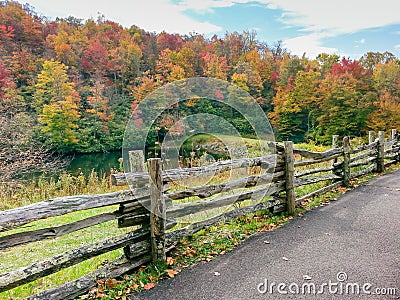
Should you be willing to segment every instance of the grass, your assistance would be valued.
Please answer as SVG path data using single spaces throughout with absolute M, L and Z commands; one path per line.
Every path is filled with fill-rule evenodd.
M 81 175 L 75 176 L 65 173 L 60 176 L 58 180 L 40 177 L 35 181 L 26 184 L 20 183 L 12 185 L 3 184 L 0 188 L 0 210 L 4 210 L 27 205 L 36 202 L 48 199 L 70 195 L 103 193 L 122 189 L 110 185 L 108 177 L 100 176 L 93 172 L 88 176 Z M 130 229 L 119 229 L 116 225 L 116 221 L 110 221 L 66 235 L 53 239 L 45 240 L 15 247 L 7 250 L 0 250 L 0 274 L 20 267 L 29 265 L 33 262 L 41 260 L 87 244 L 93 243 L 106 238 L 127 232 Z M 0 294 L 0 299 L 20 299 L 80 277 L 96 269 L 106 261 L 110 261 L 122 255 L 122 250 L 116 250 L 88 260 L 41 279 Z M 71 213 L 62 216 L 39 220 L 13 230 L 0 233 L 0 237 L 19 232 L 44 228 L 70 223 L 103 213 L 116 210 L 119 206 L 112 206 L 105 208 L 99 208 Z
M 285 224 L 293 218 L 285 213 L 277 215 L 272 215 L 267 211 L 258 211 L 258 212 L 240 217 L 229 222 L 213 226 L 203 230 L 190 237 L 181 240 L 176 247 L 170 252 L 166 262 L 156 264 L 152 263 L 141 267 L 134 274 L 126 275 L 118 281 L 114 280 L 112 285 L 102 281 L 91 292 L 78 299 L 95 299 L 98 297 L 108 300 L 115 299 L 123 299 L 127 295 L 152 288 L 156 285 L 158 281 L 168 278 L 173 277 L 183 269 L 201 261 L 209 261 L 234 249 L 242 242 L 250 236 L 264 231 L 273 230 Z M 381 176 L 381 174 L 374 174 L 370 173 L 362 177 L 351 180 L 349 188 L 341 187 L 322 195 L 319 195 L 302 202 L 300 207 L 296 208 L 296 214 L 301 216 L 305 211 L 322 206 L 327 205 L 332 201 L 336 201 L 339 196 L 376 176 Z M 386 173 L 400 168 L 400 163 L 387 168 Z
M 267 155 L 262 150 L 262 146 L 264 147 L 267 145 L 260 145 L 259 139 L 250 138 L 246 138 L 238 136 L 229 136 L 225 135 L 211 136 L 207 134 L 199 134 L 189 138 L 184 144 L 183 147 L 185 149 L 192 150 L 196 148 L 196 145 L 209 145 L 217 143 L 222 147 L 224 145 L 229 149 L 241 149 L 245 148 L 249 157 L 254 157 L 263 156 Z M 218 153 L 212 151 L 209 149 L 205 152 L 207 152 L 218 157 Z M 199 151 L 204 153 L 204 150 Z
M 9 250 L 4 250 L 0 252 L 0 274 L 24 266 L 29 265 L 33 262 L 42 260 L 75 248 L 102 240 L 106 238 L 128 232 L 128 229 L 118 229 L 115 221 L 101 224 L 53 239 L 45 240 L 15 247 Z M 122 250 L 117 250 L 96 257 L 62 270 L 56 273 L 30 283 L 0 294 L 0 299 L 20 299 L 39 292 L 59 285 L 71 280 L 76 279 L 96 269 L 106 262 L 113 260 L 122 255 Z M 82 219 L 96 214 L 96 211 L 83 211 L 79 216 L 70 214 L 58 218 L 58 222 L 65 224 L 77 219 Z M 55 225 L 53 221 L 49 219 L 44 221 L 38 222 L 29 230 L 38 227 L 47 227 Z
M 87 294 L 78 299 L 96 299 L 100 297 L 103 299 L 123 299 L 122 297 L 131 293 L 153 288 L 158 281 L 166 278 L 173 277 L 183 269 L 201 261 L 210 261 L 215 257 L 231 251 L 247 238 L 255 233 L 274 229 L 289 221 L 292 217 L 285 214 L 275 216 L 266 211 L 258 211 L 257 213 L 246 215 L 238 218 L 227 223 L 217 225 L 203 230 L 188 238 L 183 239 L 172 252 L 170 252 L 166 262 L 151 263 L 138 269 L 137 273 L 130 275 L 125 275 L 121 280 L 112 282 L 115 284 L 109 284 L 105 281 L 99 282 L 97 287 Z
M 120 187 L 116 187 L 111 185 L 109 177 L 105 176 L 99 176 L 96 172 L 92 171 L 88 176 L 81 174 L 74 176 L 65 172 L 60 175 L 58 179 L 41 176 L 36 179 L 29 182 L 14 182 L 0 183 L 0 211 L 23 206 L 48 199 L 65 196 L 84 194 L 98 194 L 120 190 Z
M 182 269 L 199 261 L 210 260 L 216 256 L 232 250 L 249 236 L 258 232 L 273 229 L 289 221 L 291 217 L 284 214 L 273 216 L 266 212 L 258 212 L 237 219 L 227 223 L 214 226 L 200 232 L 189 238 L 182 240 L 175 249 L 171 252 L 167 263 L 151 264 L 141 268 L 134 274 L 127 276 L 120 280 L 112 279 L 98 282 L 98 286 L 82 298 L 123 299 L 123 296 L 137 290 L 149 289 L 161 279 L 173 276 Z M 101 193 L 119 190 L 119 187 L 112 187 L 106 177 L 99 177 L 95 172 L 87 177 L 82 175 L 74 176 L 64 173 L 58 180 L 41 178 L 32 183 L 0 186 L 0 210 L 8 209 L 21 206 L 51 198 L 69 195 Z M 118 229 L 115 221 L 105 223 L 74 233 L 52 240 L 48 240 L 14 248 L 10 251 L 0 251 L 0 273 L 11 270 L 74 248 L 126 232 L 130 229 Z M 122 254 L 122 250 L 116 250 L 81 263 L 39 280 L 0 294 L 1 299 L 20 299 L 82 276 L 102 265 L 104 262 L 112 260 Z M 77 212 L 54 218 L 37 221 L 23 227 L 7 232 L 7 234 L 27 230 L 31 230 L 73 222 L 101 213 L 116 210 L 115 206 Z M 324 205 L 328 202 L 335 199 L 348 189 L 340 188 L 332 192 L 313 198 L 302 203 L 302 208 L 298 209 L 298 213 L 317 206 Z M 227 208 L 222 208 L 179 220 L 183 225 L 223 212 Z M 328 181 L 295 189 L 299 197 L 330 183 Z M 314 146 L 310 148 L 308 144 L 301 144 L 295 146 L 313 151 L 325 151 L 327 147 Z M 226 181 L 230 175 L 228 171 L 213 178 L 211 183 Z M 257 156 L 257 146 L 253 146 L 253 156 Z M 255 144 L 254 140 L 245 139 L 245 143 Z M 351 183 L 355 186 L 360 183 L 361 179 Z M 199 200 L 196 196 L 186 201 Z M 249 202 L 243 202 L 240 206 L 246 206 Z M 236 138 L 231 138 L 232 143 L 236 142 Z M 189 185 L 196 185 L 196 182 L 190 182 Z M 365 178 L 376 176 L 368 174 Z

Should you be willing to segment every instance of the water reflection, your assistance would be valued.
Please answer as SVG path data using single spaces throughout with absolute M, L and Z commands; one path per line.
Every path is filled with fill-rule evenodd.
M 69 165 L 67 166 L 66 171 L 73 175 L 77 175 L 81 172 L 86 176 L 90 174 L 93 169 L 97 174 L 102 176 L 104 174 L 109 175 L 111 169 L 120 170 L 120 165 L 119 158 L 121 158 L 122 154 L 119 150 L 115 152 L 103 153 L 77 154 L 73 156 L 71 161 Z

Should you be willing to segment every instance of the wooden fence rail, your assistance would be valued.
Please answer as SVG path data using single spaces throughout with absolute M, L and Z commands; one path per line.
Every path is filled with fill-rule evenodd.
M 146 172 L 142 152 L 129 153 L 131 169 L 139 172 L 112 175 L 112 183 L 116 185 L 132 185 L 130 190 L 98 195 L 85 195 L 56 198 L 22 207 L 0 212 L 0 251 L 22 245 L 55 238 L 103 223 L 115 220 L 119 228 L 129 228 L 129 232 L 79 247 L 8 272 L 0 274 L 0 293 L 25 284 L 104 253 L 117 249 L 124 249 L 123 256 L 80 278 L 30 297 L 27 299 L 72 299 L 96 285 L 96 280 L 120 276 L 149 261 L 165 260 L 166 253 L 181 239 L 213 225 L 256 211 L 265 210 L 275 213 L 286 211 L 291 214 L 295 213 L 296 206 L 313 196 L 325 193 L 340 186 L 347 186 L 351 179 L 372 172 L 383 172 L 386 166 L 400 161 L 400 149 L 399 134 L 393 129 L 387 142 L 383 132 L 379 132 L 377 139 L 370 131 L 368 144 L 353 148 L 348 137 L 344 137 L 342 146 L 338 147 L 338 136 L 333 137 L 332 149 L 324 152 L 315 152 L 294 148 L 292 142 L 286 141 L 283 145 L 274 143 L 275 150 L 268 156 L 220 161 L 207 166 L 179 169 L 162 170 L 161 159 L 149 159 Z M 66 224 L 31 230 L 22 227 L 36 221 L 80 211 L 113 206 L 118 205 L 118 209 Z M 227 180 L 193 187 L 177 188 L 175 182 L 212 175 L 229 173 Z M 229 176 L 237 169 L 258 171 L 257 175 L 251 174 L 237 178 Z M 214 217 L 201 218 L 201 213 L 213 211 Z M 186 218 L 194 220 L 184 227 L 180 221 Z M 311 185 L 312 192 L 303 195 L 304 187 Z

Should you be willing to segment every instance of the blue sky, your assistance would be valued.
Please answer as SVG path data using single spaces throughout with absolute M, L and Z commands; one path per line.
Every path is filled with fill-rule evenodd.
M 388 51 L 400 57 L 400 0 L 390 0 L 369 1 L 361 0 L 336 0 L 332 1 L 318 0 L 181 0 L 116 0 L 110 1 L 96 0 L 29 0 L 25 1 L 34 7 L 37 12 L 49 18 L 74 16 L 85 19 L 96 18 L 100 14 L 127 27 L 136 25 L 148 31 L 178 33 L 198 32 L 210 37 L 214 34 L 222 36 L 227 32 L 250 30 L 256 30 L 258 39 L 272 45 L 280 39 L 286 48 L 294 54 L 301 55 L 305 52 L 307 57 L 314 58 L 319 52 L 334 53 L 357 60 L 361 55 L 369 51 L 380 52 Z

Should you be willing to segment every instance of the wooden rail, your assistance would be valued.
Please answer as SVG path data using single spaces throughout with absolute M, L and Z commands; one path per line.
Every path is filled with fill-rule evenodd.
M 200 230 L 243 215 L 261 210 L 267 210 L 275 213 L 285 211 L 294 214 L 297 206 L 313 196 L 325 193 L 340 186 L 347 185 L 351 179 L 375 171 L 383 171 L 386 166 L 400 161 L 400 145 L 398 132 L 392 130 L 391 139 L 385 141 L 384 132 L 379 132 L 377 139 L 373 140 L 373 133 L 369 133 L 369 143 L 355 148 L 351 147 L 349 137 L 343 138 L 343 147 L 338 147 L 338 136 L 334 136 L 332 149 L 322 152 L 315 152 L 294 148 L 292 141 L 281 144 L 274 143 L 275 153 L 261 157 L 221 161 L 205 166 L 181 169 L 161 170 L 161 159 L 152 159 L 147 162 L 149 172 L 145 172 L 143 153 L 133 152 L 129 154 L 131 170 L 141 171 L 113 175 L 111 179 L 115 185 L 131 185 L 131 189 L 123 191 L 98 195 L 85 195 L 56 198 L 22 207 L 0 212 L 0 250 L 11 249 L 17 246 L 56 238 L 106 222 L 116 221 L 115 226 L 132 229 L 127 233 L 111 237 L 80 247 L 5 273 L 0 274 L 0 293 L 27 283 L 88 259 L 113 250 L 123 248 L 125 254 L 116 260 L 108 263 L 97 270 L 78 279 L 32 296 L 27 299 L 73 299 L 97 284 L 95 280 L 120 276 L 149 261 L 165 260 L 166 252 L 184 237 L 192 235 Z M 115 206 L 120 206 L 113 211 L 100 213 L 84 219 L 61 225 L 29 230 L 25 226 L 40 220 L 96 208 Z M 223 174 L 219 182 L 179 189 L 178 182 L 213 174 Z M 256 174 L 248 173 L 239 178 L 231 179 L 230 174 L 235 169 L 256 170 Z M 186 227 L 181 227 L 180 219 L 196 216 L 196 220 Z M 215 211 L 216 215 L 210 218 L 202 219 L 200 215 L 206 211 Z M 311 186 L 312 191 L 304 195 L 304 186 Z
M 163 182 L 170 182 L 194 178 L 195 177 L 204 177 L 240 168 L 259 166 L 266 169 L 274 169 L 280 165 L 276 163 L 279 161 L 279 155 L 270 155 L 268 156 L 253 158 L 246 158 L 231 160 L 219 161 L 207 166 L 196 167 L 181 169 L 171 169 L 162 171 Z M 149 177 L 148 173 L 142 172 L 138 172 L 136 173 L 114 174 L 111 176 L 112 184 L 119 186 L 125 186 L 132 182 L 139 184 L 147 184 L 149 181 Z

